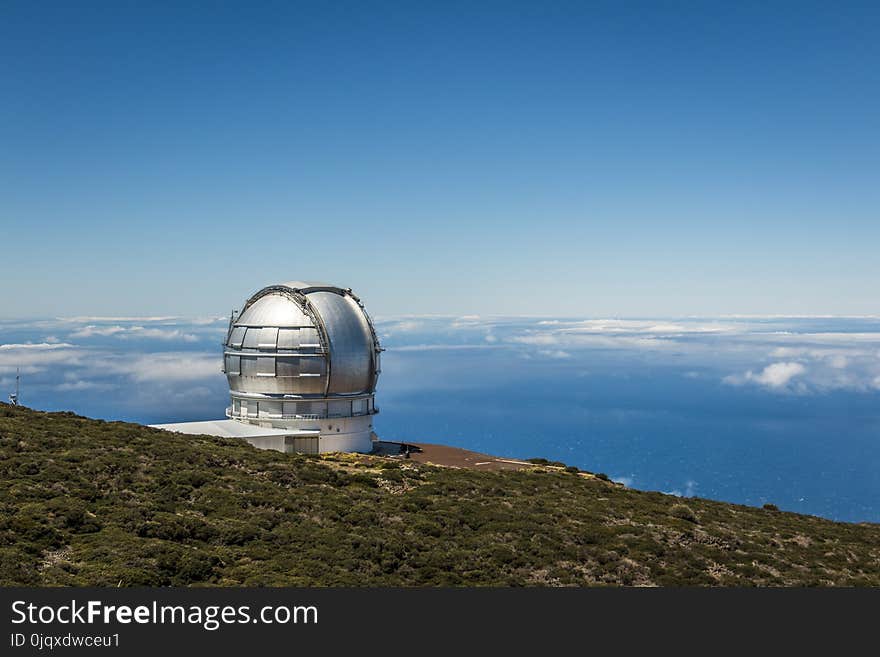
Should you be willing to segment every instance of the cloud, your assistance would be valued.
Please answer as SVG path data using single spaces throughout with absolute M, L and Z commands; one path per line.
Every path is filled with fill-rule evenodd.
M 795 359 L 799 358 L 818 359 L 823 359 L 835 362 L 842 362 L 838 359 L 843 358 L 847 359 L 853 357 L 871 356 L 874 352 L 872 350 L 859 347 L 846 346 L 836 347 L 823 347 L 819 348 L 810 346 L 802 346 L 800 347 L 780 347 L 773 349 L 770 353 L 771 357 L 778 358 Z
M 869 392 L 878 390 L 877 380 L 880 375 L 880 332 L 859 330 L 851 331 L 840 330 L 819 332 L 791 330 L 749 335 L 747 342 L 739 341 L 738 346 L 745 355 L 763 349 L 770 359 L 780 361 L 759 371 L 754 369 L 722 378 L 724 383 L 736 385 L 753 384 L 788 392 L 810 394 L 834 390 Z M 840 323 L 842 328 L 864 328 L 864 323 Z M 727 345 L 728 353 L 733 349 Z
M 194 342 L 198 340 L 198 337 L 189 333 L 185 333 L 178 329 L 169 329 L 147 328 L 139 326 L 133 326 L 126 334 L 119 336 L 124 339 L 133 338 L 147 338 L 165 340 L 178 340 L 186 342 Z
M 67 343 L 26 343 L 22 344 L 0 344 L 0 373 L 13 373 L 19 367 L 23 373 L 33 374 L 40 372 L 50 366 L 80 364 L 84 352 Z
M 59 321 L 74 323 L 79 323 L 122 322 L 137 322 L 141 323 L 152 322 L 166 322 L 180 319 L 176 316 L 144 316 L 140 317 L 132 316 L 77 316 L 79 317 L 59 318 Z
M 551 333 L 531 333 L 533 334 L 514 336 L 509 339 L 508 341 L 521 344 L 538 345 L 555 345 L 560 343 L 561 341 L 560 337 Z
M 465 315 L 458 318 L 449 325 L 450 328 L 455 329 L 468 329 L 479 328 L 487 323 L 478 315 Z
M 825 344 L 842 343 L 851 345 L 855 344 L 874 343 L 880 345 L 880 332 L 803 332 L 781 331 L 776 334 L 783 336 L 792 336 L 787 339 L 795 339 L 802 343 L 812 343 Z
M 381 335 L 384 339 L 392 336 L 396 333 L 412 333 L 423 329 L 425 325 L 423 321 L 408 319 L 410 320 L 403 320 L 381 326 Z
M 0 344 L 0 350 L 6 351 L 21 350 L 52 350 L 70 348 L 75 346 L 69 343 L 51 342 L 45 342 L 43 343 L 30 343 L 8 344 Z
M 198 337 L 190 333 L 185 333 L 179 329 L 146 328 L 142 326 L 136 326 L 126 327 L 118 325 L 104 326 L 88 325 L 71 333 L 70 338 L 87 338 L 97 336 L 107 337 L 111 336 L 121 339 L 143 338 L 165 340 L 175 340 L 187 342 L 197 342 Z
M 698 485 L 696 481 L 689 480 L 685 482 L 685 486 L 683 491 L 679 489 L 674 489 L 670 491 L 665 491 L 664 490 L 665 494 L 672 495 L 678 497 L 694 497 Z
M 118 364 L 117 371 L 126 374 L 135 380 L 144 382 L 149 381 L 161 382 L 182 381 L 189 381 L 221 377 L 221 357 L 217 354 L 202 354 L 163 352 L 143 356 L 129 363 L 123 362 Z
M 76 338 L 87 338 L 95 336 L 109 336 L 126 331 L 126 328 L 118 325 L 101 327 L 92 325 L 88 325 L 71 333 L 69 337 Z
M 593 319 L 577 320 L 543 319 L 512 327 L 516 330 L 506 332 L 504 339 L 510 343 L 549 347 L 556 346 L 571 349 L 578 348 L 653 351 L 668 351 L 695 350 L 717 342 L 725 337 L 733 338 L 745 334 L 748 330 L 745 324 L 739 325 L 729 322 L 723 323 L 712 320 L 689 320 L 671 321 L 620 319 Z
M 880 321 L 796 320 L 775 318 L 759 322 L 706 318 L 642 319 L 593 319 L 529 317 L 409 315 L 388 318 L 377 324 L 382 334 L 393 333 L 399 346 L 391 345 L 390 352 L 402 354 L 395 364 L 407 363 L 406 352 L 460 353 L 463 359 L 479 359 L 475 350 L 502 349 L 511 355 L 561 363 L 586 361 L 587 352 L 600 373 L 608 366 L 635 376 L 649 367 L 672 367 L 683 376 L 789 394 L 812 394 L 841 389 L 870 393 L 880 392 Z M 123 391 L 129 386 L 138 388 L 139 399 L 162 399 L 183 389 L 224 389 L 219 350 L 185 352 L 190 343 L 203 344 L 223 330 L 226 318 L 121 317 L 82 317 L 69 320 L 0 320 L 0 331 L 12 344 L 0 345 L 0 376 L 7 378 L 20 366 L 32 390 L 39 386 L 56 397 L 106 386 Z
M 743 327 L 728 323 L 689 321 L 674 322 L 650 320 L 603 319 L 561 322 L 557 320 L 553 322 L 540 322 L 545 325 L 554 324 L 561 326 L 558 330 L 562 332 L 575 333 L 599 333 L 608 334 L 623 333 L 661 335 L 723 333 L 741 332 Z
M 55 386 L 55 389 L 59 391 L 71 391 L 94 390 L 108 389 L 116 387 L 112 384 L 86 380 L 77 380 L 75 381 L 69 381 Z
M 545 332 L 535 331 L 520 335 L 513 335 L 506 340 L 511 343 L 539 346 L 557 346 L 569 348 L 619 349 L 664 350 L 678 349 L 682 347 L 682 343 L 666 337 L 650 336 L 587 334 L 579 334 L 549 331 Z
M 718 317 L 725 319 L 733 319 L 737 320 L 746 319 L 759 319 L 792 320 L 815 319 L 850 320 L 861 319 L 880 319 L 880 315 L 847 315 L 817 314 L 811 315 L 807 314 L 797 315 L 773 314 L 725 314 Z
M 200 317 L 190 320 L 190 324 L 197 326 L 208 325 L 222 322 L 223 323 L 227 323 L 229 320 L 229 318 L 225 316 L 216 316 L 212 317 Z
M 571 354 L 563 350 L 555 349 L 557 350 L 539 350 L 538 354 L 549 358 L 556 359 L 566 359 L 571 358 Z
M 722 380 L 726 383 L 736 385 L 751 383 L 775 389 L 779 389 L 788 385 L 796 377 L 803 375 L 807 370 L 805 366 L 798 362 L 779 362 L 766 366 L 761 372 L 756 374 L 750 370 L 741 375 L 728 376 Z
M 389 351 L 398 352 L 411 352 L 424 351 L 447 350 L 470 350 L 498 348 L 502 345 L 490 344 L 419 344 L 415 345 L 407 345 L 390 348 Z
M 804 373 L 806 369 L 802 364 L 795 362 L 780 362 L 769 365 L 759 374 L 752 377 L 754 381 L 762 385 L 766 385 L 772 387 L 779 387 L 787 385 L 793 378 Z

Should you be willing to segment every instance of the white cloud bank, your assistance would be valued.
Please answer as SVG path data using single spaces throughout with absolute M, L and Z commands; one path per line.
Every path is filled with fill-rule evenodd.
M 0 374 L 13 374 L 19 367 L 23 374 L 37 375 L 46 373 L 67 381 L 54 385 L 55 389 L 62 391 L 82 390 L 108 385 L 107 377 L 122 376 L 141 382 L 162 382 L 203 380 L 221 376 L 221 357 L 220 353 L 184 352 L 171 351 L 151 353 L 112 352 L 101 349 L 89 349 L 66 343 L 24 343 L 20 344 L 0 344 Z
M 74 381 L 68 381 L 55 386 L 56 390 L 64 392 L 90 390 L 106 390 L 115 387 L 111 384 L 85 380 L 78 380 Z
M 9 344 L 0 344 L 0 351 L 34 350 L 49 350 L 69 348 L 73 347 L 74 345 L 68 343 L 52 342 L 46 342 L 42 343 L 21 343 L 17 344 L 13 343 Z
M 73 345 L 68 343 L 32 343 L 14 344 L 0 344 L 0 373 L 11 373 L 20 368 L 22 373 L 32 374 L 43 371 L 50 366 L 69 366 L 78 365 L 82 358 L 82 352 Z
M 771 393 L 810 394 L 833 390 L 880 391 L 880 322 L 872 320 L 845 321 L 779 320 L 755 322 L 724 318 L 624 319 L 589 319 L 540 317 L 400 316 L 376 323 L 382 339 L 395 335 L 387 346 L 390 352 L 509 350 L 512 355 L 583 362 L 613 363 L 636 374 L 643 367 L 673 367 L 685 372 L 685 376 L 699 376 L 729 385 L 758 387 Z M 182 345 L 212 338 L 226 319 L 218 316 L 176 321 L 171 317 L 81 317 L 70 320 L 0 321 L 0 329 L 13 344 L 0 344 L 0 375 L 14 374 L 16 367 L 29 374 L 43 373 L 30 379 L 61 390 L 85 390 L 85 385 L 126 385 L 119 379 L 163 385 L 170 381 L 206 382 L 220 375 L 220 350 L 185 352 Z M 76 375 L 64 384 L 64 376 L 71 372 Z M 159 346 L 161 353 L 147 353 Z
M 539 350 L 537 354 L 544 356 L 548 358 L 557 359 L 568 359 L 572 357 L 572 354 L 566 351 L 562 350 L 554 350 Z
M 790 384 L 794 378 L 802 375 L 806 372 L 806 368 L 803 364 L 796 362 L 778 362 L 767 366 L 757 374 L 750 370 L 741 375 L 732 375 L 724 378 L 724 382 L 733 385 L 740 385 L 752 383 L 774 389 L 780 389 Z
M 121 326 L 107 326 L 101 327 L 92 325 L 91 324 L 69 334 L 71 338 L 88 338 L 96 336 L 102 336 L 104 337 L 114 335 L 121 332 L 125 332 L 126 328 Z
M 104 326 L 88 325 L 71 333 L 70 338 L 88 338 L 97 336 L 106 337 L 111 336 L 122 339 L 136 339 L 140 338 L 155 339 L 170 341 L 194 342 L 199 339 L 195 334 L 185 333 L 179 329 L 146 328 L 142 326 L 125 327 L 120 325 Z
M 139 317 L 133 316 L 78 316 L 76 317 L 58 318 L 61 322 L 77 323 L 114 322 L 136 322 L 140 323 L 151 322 L 167 322 L 181 319 L 176 316 L 143 316 Z
M 727 323 L 691 321 L 687 322 L 675 322 L 650 320 L 598 319 L 563 322 L 556 320 L 549 322 L 540 322 L 545 325 L 549 324 L 560 326 L 559 331 L 570 333 L 632 334 L 673 335 L 731 333 L 741 332 L 744 327 Z
M 221 375 L 221 358 L 215 354 L 201 354 L 164 352 L 144 356 L 129 363 L 119 363 L 120 369 L 137 381 L 167 382 L 172 381 L 189 381 L 213 378 Z

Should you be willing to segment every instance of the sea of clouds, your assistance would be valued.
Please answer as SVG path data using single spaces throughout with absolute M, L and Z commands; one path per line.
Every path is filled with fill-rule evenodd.
M 694 367 L 686 375 L 713 377 L 726 385 L 758 387 L 779 394 L 814 394 L 829 390 L 880 391 L 880 317 L 746 317 L 659 319 L 485 318 L 470 316 L 455 318 L 426 317 L 383 320 L 380 324 L 380 334 L 400 351 L 456 349 L 506 349 L 514 358 L 589 359 L 598 355 L 616 354 L 622 364 L 630 362 L 635 369 L 640 362 L 663 363 Z
M 386 350 L 382 384 L 394 389 L 461 383 L 453 376 L 425 381 L 406 366 L 407 354 L 432 351 L 440 361 L 446 353 L 492 350 L 511 360 L 534 359 L 550 363 L 566 361 L 587 367 L 613 362 L 635 377 L 641 368 L 663 365 L 675 368 L 681 375 L 736 387 L 751 387 L 776 395 L 819 395 L 834 390 L 868 393 L 880 391 L 880 317 L 738 317 L 655 319 L 409 316 L 376 318 L 377 331 Z M 186 419 L 202 412 L 223 413 L 226 389 L 219 362 L 228 319 L 219 316 L 195 318 L 167 317 L 82 317 L 30 320 L 0 320 L 0 387 L 11 389 L 17 367 L 22 373 L 24 401 L 37 407 L 100 410 L 100 416 L 147 421 Z

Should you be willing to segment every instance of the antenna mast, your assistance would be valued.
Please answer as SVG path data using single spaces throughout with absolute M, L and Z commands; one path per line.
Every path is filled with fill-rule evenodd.
M 15 392 L 9 395 L 9 399 L 12 405 L 17 406 L 19 405 L 20 393 L 19 395 L 20 383 L 20 368 L 16 367 L 16 385 Z

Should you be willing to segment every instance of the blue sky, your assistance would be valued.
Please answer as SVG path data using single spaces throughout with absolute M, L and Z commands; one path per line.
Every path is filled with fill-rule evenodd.
M 352 286 L 377 314 L 425 313 L 635 317 L 728 314 L 877 314 L 880 222 L 880 11 L 876 3 L 507 3 L 197 3 L 3 3 L 0 13 L 0 222 L 3 231 L 4 317 L 225 313 L 267 282 L 296 278 L 324 279 Z

